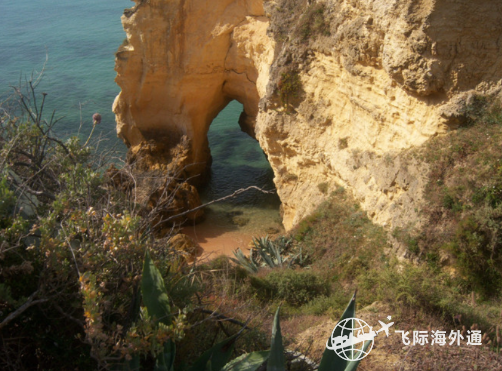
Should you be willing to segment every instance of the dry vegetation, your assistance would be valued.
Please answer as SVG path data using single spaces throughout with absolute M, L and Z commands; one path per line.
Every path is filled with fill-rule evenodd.
M 106 156 L 98 155 L 76 137 L 63 141 L 53 135 L 53 121 L 44 121 L 41 106 L 36 106 L 35 91 L 32 96 L 21 95 L 21 108 L 1 111 L 0 204 L 0 325 L 1 331 L 0 367 L 6 370 L 22 370 L 38 364 L 39 369 L 78 370 L 111 369 L 125 364 L 136 355 L 146 369 L 152 368 L 167 338 L 177 342 L 176 370 L 186 369 L 205 349 L 245 328 L 236 346 L 235 355 L 267 348 L 273 313 L 281 304 L 282 328 L 288 348 L 300 350 L 318 362 L 330 333 L 355 289 L 358 293 L 358 315 L 372 323 L 391 314 L 397 330 L 457 330 L 465 335 L 469 329 L 481 329 L 484 346 L 404 347 L 398 334 L 391 333 L 360 366 L 364 370 L 502 370 L 500 355 L 502 248 L 501 232 L 502 211 L 502 111 L 497 100 L 476 97 L 466 109 L 464 128 L 435 140 L 409 155 L 433 163 L 425 196 L 428 202 L 421 211 L 427 224 L 391 231 L 391 235 L 407 247 L 414 261 L 398 260 L 389 246 L 388 231 L 374 224 L 343 187 L 331 192 L 330 198 L 293 230 L 289 239 L 260 240 L 270 248 L 264 256 L 255 252 L 246 269 L 223 256 L 205 264 L 188 265 L 163 239 L 152 238 L 151 227 L 158 222 L 159 210 L 146 211 L 131 198 L 130 188 L 125 192 L 106 176 Z M 172 326 L 159 327 L 142 308 L 139 286 L 145 249 L 150 249 L 166 284 L 170 305 L 177 318 Z M 328 192 L 321 182 L 319 189 Z
M 448 135 L 431 140 L 426 146 L 408 155 L 433 163 L 425 196 L 427 202 L 420 211 L 427 222 L 421 227 L 417 226 L 391 231 L 391 235 L 407 247 L 411 260 L 398 260 L 391 249 L 386 231 L 372 222 L 342 187 L 332 192 L 330 200 L 319 207 L 317 211 L 302 221 L 291 233 L 296 241 L 292 252 L 304 254 L 304 263 L 290 270 L 263 268 L 256 274 L 251 274 L 240 268 L 228 265 L 226 269 L 239 276 L 238 280 L 222 281 L 214 286 L 231 288 L 230 296 L 249 308 L 249 314 L 262 308 L 274 308 L 282 302 L 283 324 L 292 348 L 304 351 L 314 359 L 319 360 L 325 341 L 352 292 L 357 289 L 359 313 L 373 323 L 391 313 L 397 329 L 406 331 L 421 330 L 458 330 L 465 336 L 470 329 L 482 330 L 484 346 L 478 347 L 464 345 L 447 347 L 429 346 L 405 347 L 399 335 L 393 335 L 381 343 L 360 368 L 368 370 L 495 370 L 502 369 L 502 359 L 499 355 L 502 323 L 501 288 L 501 263 L 500 209 L 502 202 L 501 175 L 502 111 L 497 100 L 477 96 L 466 108 L 463 128 Z M 309 292 L 303 300 L 283 292 Z M 217 264 L 224 264 L 222 257 Z M 322 286 L 311 285 L 315 281 Z

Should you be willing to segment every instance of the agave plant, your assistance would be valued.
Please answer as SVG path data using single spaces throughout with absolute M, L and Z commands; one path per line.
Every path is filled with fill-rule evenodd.
M 255 352 L 244 355 L 236 359 L 255 359 L 256 363 L 248 367 L 232 368 L 232 370 L 247 371 L 256 371 L 266 361 L 266 371 L 286 371 L 286 364 L 279 318 L 279 307 L 275 314 L 272 331 L 271 346 L 267 356 L 267 352 Z M 320 371 L 355 371 L 359 364 L 360 360 L 348 361 L 340 357 L 333 351 L 329 349 L 325 349 L 321 362 L 317 370 Z M 355 293 L 340 319 L 342 321 L 347 318 L 355 318 Z M 341 329 L 337 327 L 332 335 L 336 337 L 341 335 Z M 366 351 L 372 341 L 366 341 L 363 347 L 362 351 Z M 263 359 L 262 363 L 257 364 L 259 359 Z M 231 369 L 222 369 L 226 371 Z
M 233 253 L 236 258 L 237 259 L 231 258 L 230 258 L 232 261 L 241 266 L 249 272 L 254 273 L 258 272 L 259 267 L 259 263 L 255 261 L 254 257 L 253 256 L 253 249 L 250 250 L 249 257 L 246 257 L 240 248 L 236 249 Z
M 282 236 L 273 241 L 267 236 L 258 238 L 254 237 L 252 243 L 253 243 L 254 249 L 250 249 L 249 257 L 246 257 L 240 248 L 234 251 L 235 259 L 231 257 L 231 260 L 240 265 L 251 273 L 256 273 L 260 266 L 267 266 L 271 268 L 282 267 L 290 268 L 298 260 L 302 266 L 303 261 L 306 257 L 302 256 L 301 247 L 298 255 L 289 254 L 285 257 L 284 253 L 291 247 L 293 239 Z M 253 253 L 255 248 L 258 253 L 259 260 L 254 257 Z
M 253 243 L 259 254 L 263 262 L 267 265 L 272 268 L 277 267 L 282 267 L 285 263 L 288 257 L 283 257 L 282 254 L 285 247 L 285 243 L 274 243 L 268 236 L 264 236 L 266 237 L 253 238 Z
M 265 351 L 259 351 L 245 354 L 230 360 L 236 341 L 244 329 L 207 350 L 195 362 L 188 371 L 256 371 L 266 363 L 266 371 L 286 371 L 285 351 L 283 346 L 279 315 L 279 307 L 274 316 L 270 349 Z M 145 256 L 141 289 L 143 300 L 149 314 L 163 325 L 171 325 L 172 319 L 168 295 L 162 276 L 151 259 L 147 250 Z M 318 371 L 355 371 L 360 361 L 348 361 L 341 358 L 332 350 L 326 349 L 323 355 Z M 172 340 L 167 340 L 161 353 L 157 355 L 154 371 L 174 371 L 174 360 L 176 351 L 175 344 Z M 137 371 L 141 370 L 139 355 L 134 357 L 119 369 L 123 371 Z M 355 293 L 340 320 L 355 317 Z M 341 336 L 341 329 L 336 328 L 332 336 Z M 364 343 L 363 351 L 367 348 L 372 341 Z

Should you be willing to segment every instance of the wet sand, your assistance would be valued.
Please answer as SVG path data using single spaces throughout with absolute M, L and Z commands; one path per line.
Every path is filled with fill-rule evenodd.
M 248 247 L 252 240 L 253 234 L 240 232 L 241 231 L 225 231 L 225 229 L 220 227 L 220 228 L 208 224 L 194 227 L 187 227 L 183 228 L 182 233 L 186 234 L 191 237 L 194 241 L 198 243 L 203 250 L 202 254 L 198 259 L 205 260 L 210 260 L 215 258 L 220 255 L 233 256 L 233 251 L 240 247 L 243 252 L 247 253 Z
M 206 209 L 206 220 L 203 222 L 194 226 L 187 226 L 182 229 L 182 233 L 189 235 L 194 241 L 198 243 L 203 250 L 202 254 L 199 259 L 204 260 L 209 259 L 213 259 L 220 255 L 233 256 L 233 251 L 239 248 L 246 254 L 253 238 L 267 235 L 267 229 L 271 227 L 278 233 L 268 234 L 272 237 L 285 232 L 284 231 L 280 222 L 278 210 L 271 209 L 265 210 L 264 209 L 236 207 L 228 205 L 220 205 Z M 228 216 L 229 212 L 237 212 L 249 221 L 245 224 L 240 226 L 231 222 L 231 217 Z

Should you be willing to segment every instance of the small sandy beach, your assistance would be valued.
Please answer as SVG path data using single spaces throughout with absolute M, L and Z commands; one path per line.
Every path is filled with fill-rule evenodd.
M 252 239 L 253 235 L 250 233 L 244 233 L 240 231 L 229 231 L 223 228 L 207 224 L 194 227 L 187 227 L 183 228 L 182 233 L 186 234 L 191 237 L 194 241 L 198 243 L 203 250 L 203 254 L 198 258 L 204 260 L 208 259 L 210 260 L 220 255 L 233 256 L 232 252 L 239 247 L 245 252 L 247 252 L 247 248 Z
M 274 210 L 242 209 L 242 216 L 250 219 L 244 226 L 238 226 L 232 223 L 228 216 L 228 209 L 224 209 L 215 211 L 214 209 L 206 211 L 207 217 L 205 221 L 199 224 L 192 226 L 187 226 L 182 229 L 182 233 L 186 234 L 199 244 L 203 251 L 199 259 L 213 259 L 220 255 L 233 256 L 234 249 L 241 248 L 246 254 L 253 237 L 263 236 L 267 235 L 267 228 L 272 227 L 278 233 L 283 233 L 283 228 L 277 221 L 278 212 Z M 270 234 L 273 237 L 277 234 Z

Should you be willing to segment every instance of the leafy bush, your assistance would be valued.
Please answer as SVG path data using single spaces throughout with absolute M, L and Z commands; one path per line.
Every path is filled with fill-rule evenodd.
M 119 359 L 130 357 L 132 352 L 156 351 L 155 336 L 172 336 L 154 331 L 154 319 L 145 312 L 141 314 L 141 321 L 135 321 L 144 253 L 147 246 L 151 246 L 155 258 L 162 262 L 160 269 L 166 278 L 167 285 L 180 311 L 189 306 L 193 290 L 185 290 L 177 253 L 169 249 L 165 242 L 148 239 L 149 215 L 140 218 L 137 213 L 138 207 L 108 180 L 104 171 L 110 157 L 107 152 L 96 152 L 91 136 L 84 143 L 77 137 L 60 139 L 53 130 L 58 120 L 52 112 L 46 120 L 44 109 L 47 94 L 37 95 L 34 84 L 29 82 L 27 94 L 17 89 L 18 106 L 6 107 L 0 110 L 0 193 L 3 202 L 0 206 L 0 323 L 2 347 L 0 351 L 0 368 L 5 370 L 31 368 L 35 365 L 42 369 L 68 369 L 68 365 L 82 369 L 108 369 Z M 93 129 L 100 123 L 96 114 L 93 118 Z
M 326 282 L 322 280 L 319 276 L 312 272 L 307 270 L 293 270 L 284 269 L 280 270 L 272 270 L 264 278 L 252 278 L 251 283 L 259 298 L 270 300 L 278 299 L 286 301 L 290 306 L 300 306 L 309 302 L 315 298 L 328 295 L 329 293 L 329 287 Z
M 291 99 L 299 97 L 302 89 L 302 85 L 299 72 L 296 69 L 290 68 L 282 72 L 279 80 L 277 84 L 278 89 L 281 102 L 284 106 L 288 107 Z
M 405 245 L 407 249 L 412 256 L 416 256 L 420 254 L 420 249 L 418 243 L 418 238 L 412 236 L 410 231 L 400 228 L 395 228 L 392 232 L 392 236 Z
M 456 259 L 456 265 L 460 273 L 468 285 L 485 296 L 493 296 L 499 294 L 502 286 L 501 266 L 502 264 L 502 255 L 493 249 L 489 236 L 486 230 L 472 216 L 464 219 L 458 225 L 455 236 L 444 247 L 452 253 Z
M 381 252 L 387 243 L 386 234 L 383 228 L 373 224 L 366 214 L 341 187 L 331 193 L 331 197 L 320 205 L 314 213 L 304 219 L 292 230 L 292 234 L 304 251 L 316 264 L 322 271 L 335 269 L 339 275 L 348 278 L 357 275 L 357 270 L 366 269 L 376 256 L 379 261 Z
M 321 182 L 323 183 L 319 183 L 318 186 L 319 191 L 323 193 L 323 194 L 327 194 L 328 193 L 329 185 L 327 182 Z
M 298 180 L 298 176 L 294 174 L 290 173 L 288 173 L 284 175 L 284 180 L 287 182 L 293 181 L 297 181 Z
M 325 19 L 325 5 L 322 3 L 314 3 L 308 7 L 304 14 L 300 17 L 299 23 L 295 32 L 296 37 L 298 37 L 304 42 L 308 41 L 311 38 L 319 35 L 326 36 L 330 36 L 330 24 Z
M 450 263 L 462 278 L 465 292 L 474 290 L 486 298 L 499 295 L 502 288 L 502 206 L 502 157 L 500 153 L 499 143 L 502 138 L 502 109 L 499 98 L 484 96 L 474 96 L 463 110 L 464 126 L 444 137 L 432 139 L 423 149 L 417 151 L 431 166 L 428 183 L 424 194 L 427 204 L 421 212 L 428 221 L 422 229 L 416 232 L 417 249 L 421 258 L 430 261 L 434 254 L 447 254 L 450 258 Z
M 348 137 L 343 137 L 345 138 L 339 138 L 338 143 L 338 147 L 340 150 L 348 148 Z

